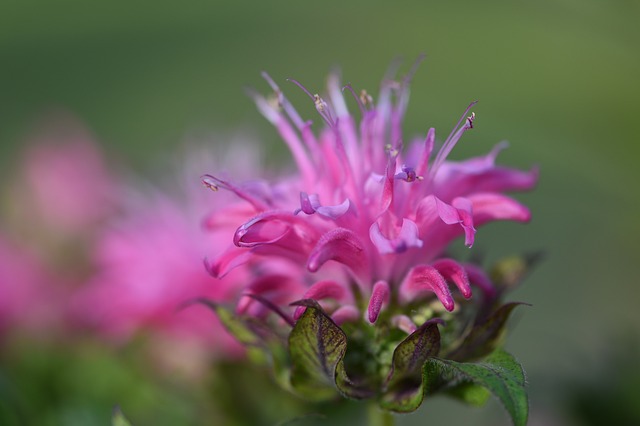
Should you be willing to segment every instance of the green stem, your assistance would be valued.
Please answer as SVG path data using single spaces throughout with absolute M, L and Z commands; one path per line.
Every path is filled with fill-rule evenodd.
M 368 408 L 367 417 L 368 415 L 368 426 L 393 426 L 395 423 L 395 419 L 392 413 L 388 411 L 382 409 L 375 403 L 371 403 Z

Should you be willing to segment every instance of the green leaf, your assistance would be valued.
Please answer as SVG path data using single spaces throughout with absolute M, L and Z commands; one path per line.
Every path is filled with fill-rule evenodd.
M 397 346 L 393 354 L 391 369 L 385 392 L 380 402 L 381 407 L 388 410 L 399 412 L 410 412 L 416 410 L 422 402 L 424 395 L 422 373 L 423 366 L 427 359 L 437 355 L 440 349 L 440 335 L 437 325 L 444 322 L 437 318 L 426 322 Z
M 479 407 L 484 405 L 490 397 L 490 392 L 485 388 L 479 385 L 477 385 L 471 382 L 464 382 L 447 390 L 446 394 L 468 404 Z
M 294 304 L 307 307 L 304 313 L 298 320 L 289 336 L 289 349 L 292 363 L 291 384 L 296 391 L 309 399 L 318 401 L 328 399 L 336 396 L 336 370 L 345 355 L 347 344 L 346 335 L 320 307 L 314 300 L 303 300 Z
M 365 399 L 370 398 L 375 395 L 376 391 L 370 388 L 370 384 L 358 381 L 358 382 L 351 379 L 347 373 L 344 365 L 344 361 L 341 359 L 338 364 L 336 370 L 335 384 L 338 390 L 346 397 L 354 399 Z
M 505 329 L 506 323 L 512 312 L 518 305 L 529 305 L 521 302 L 512 302 L 503 305 L 486 318 L 483 322 L 474 326 L 458 347 L 446 355 L 446 358 L 459 361 L 479 359 L 493 352 L 499 345 Z
M 131 426 L 131 423 L 126 419 L 121 410 L 119 407 L 116 407 L 113 412 L 112 421 L 112 426 Z
M 513 356 L 502 350 L 497 350 L 482 362 L 478 363 L 461 363 L 450 360 L 431 358 L 426 362 L 424 369 L 424 381 L 427 385 L 428 391 L 435 390 L 444 384 L 457 385 L 471 382 L 486 388 L 500 400 L 510 415 L 515 426 L 526 426 L 528 415 L 528 400 L 525 387 L 526 378 L 521 366 Z

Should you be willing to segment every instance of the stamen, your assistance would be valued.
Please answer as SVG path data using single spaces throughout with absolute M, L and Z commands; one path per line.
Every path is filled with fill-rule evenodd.
M 362 98 L 357 96 L 353 88 L 350 83 L 341 88 L 343 92 L 345 89 L 349 90 L 352 95 L 356 101 L 360 110 L 362 115 L 364 116 L 366 112 L 365 106 L 363 100 L 362 102 Z
M 278 110 L 278 111 L 282 110 L 282 104 L 280 96 L 282 94 L 274 93 L 274 94 L 266 97 L 267 104 L 268 103 L 274 110 Z
M 219 190 L 219 186 L 216 183 L 216 179 L 209 175 L 205 175 L 201 177 L 203 185 L 214 192 Z
M 398 156 L 399 154 L 399 150 L 395 148 L 390 144 L 386 144 L 384 148 L 386 153 L 391 157 L 393 158 Z
M 365 89 L 361 90 L 359 98 L 362 103 L 366 108 L 370 108 L 373 107 L 373 98 Z
M 412 168 L 404 165 L 402 167 L 402 172 L 397 173 L 394 177 L 394 179 L 399 180 L 403 180 L 407 182 L 413 182 L 417 180 L 420 181 L 424 179 L 424 177 L 422 176 L 417 175 L 416 171 Z
M 278 101 L 279 106 L 285 111 L 296 127 L 300 130 L 304 129 L 305 123 L 300 116 L 296 110 L 285 96 L 283 92 L 267 72 L 262 72 L 261 75 L 267 82 L 275 93 Z
M 217 191 L 221 188 L 228 190 L 232 192 L 242 199 L 250 203 L 257 211 L 262 211 L 269 209 L 268 202 L 257 197 L 247 191 L 236 186 L 228 182 L 208 174 L 201 176 L 201 180 L 204 186 L 214 191 Z
M 473 112 L 472 111 L 471 116 L 467 117 L 467 122 L 470 129 L 473 128 L 473 123 L 475 120 L 475 113 Z
M 269 74 L 263 71 L 262 73 L 261 71 L 261 76 L 265 79 L 275 93 L 278 103 L 282 107 L 284 103 L 284 97 L 282 92 L 275 82 L 269 75 Z
M 318 94 L 313 95 L 300 83 L 294 79 L 288 79 L 286 80 L 293 83 L 303 90 L 313 101 L 315 105 L 318 112 L 325 121 L 331 128 L 335 127 L 335 123 L 328 105 Z
M 416 59 L 409 71 L 403 79 L 403 85 L 406 85 L 410 83 L 417 71 L 422 62 L 424 61 L 426 57 L 426 53 L 421 53 Z
M 473 128 L 473 123 L 475 120 L 475 113 L 471 113 L 470 117 L 466 117 L 470 110 L 478 101 L 472 101 L 466 109 L 449 135 L 437 155 L 429 174 L 432 179 L 443 162 L 444 162 L 459 140 L 464 132 L 469 129 Z M 464 119 L 466 123 L 461 127 L 460 127 Z

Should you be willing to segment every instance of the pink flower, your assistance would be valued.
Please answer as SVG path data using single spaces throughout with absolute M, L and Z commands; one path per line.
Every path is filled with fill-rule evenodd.
M 10 330 L 27 331 L 33 333 L 49 332 L 59 324 L 62 304 L 63 300 L 55 284 L 55 280 L 48 274 L 44 266 L 36 255 L 0 234 L 0 337 Z
M 203 233 L 202 226 L 205 215 L 217 206 L 204 196 L 200 187 L 192 181 L 196 188 L 182 187 L 183 196 L 176 196 L 180 191 L 164 193 L 152 188 L 146 188 L 145 194 L 131 193 L 121 216 L 112 220 L 105 226 L 96 242 L 93 255 L 97 273 L 80 291 L 73 302 L 76 320 L 96 328 L 109 338 L 124 342 L 139 332 L 150 331 L 166 341 L 178 339 L 185 344 L 196 344 L 223 355 L 235 355 L 240 347 L 226 333 L 222 332 L 217 320 L 205 307 L 197 306 L 181 309 L 185 303 L 202 296 L 215 301 L 236 298 L 246 274 L 240 267 L 222 279 L 213 279 L 203 267 L 204 254 L 225 249 L 231 243 L 224 240 L 216 233 Z
M 464 265 L 443 256 L 447 246 L 461 235 L 469 248 L 474 244 L 477 227 L 494 220 L 529 221 L 530 214 L 527 208 L 503 193 L 531 189 L 537 181 L 537 170 L 521 171 L 495 165 L 495 159 L 505 145 L 498 145 L 487 155 L 459 162 L 448 161 L 447 157 L 466 131 L 473 129 L 476 118 L 471 104 L 438 150 L 434 129 L 430 129 L 425 137 L 404 140 L 402 122 L 408 102 L 411 71 L 402 81 L 384 80 L 376 103 L 364 90 L 358 95 L 349 84 L 342 88 L 337 75 L 329 76 L 327 98 L 313 94 L 295 80 L 290 80 L 310 97 L 324 125 L 317 136 L 312 130 L 312 122 L 303 120 L 269 75 L 262 74 L 276 94 L 272 100 L 252 93 L 260 112 L 274 125 L 291 152 L 298 169 L 297 174 L 260 188 L 230 182 L 211 175 L 204 175 L 203 182 L 212 189 L 224 188 L 243 200 L 241 206 L 252 210 L 254 216 L 246 221 L 228 217 L 213 219 L 227 222 L 234 219 L 238 226 L 233 236 L 234 246 L 212 261 L 209 268 L 217 277 L 246 262 L 267 264 L 276 260 L 287 265 L 284 275 L 290 278 L 272 280 L 261 272 L 246 291 L 281 306 L 302 298 L 313 298 L 324 304 L 336 322 L 354 320 L 362 316 L 373 323 L 392 299 L 403 304 L 434 294 L 448 312 L 455 308 L 455 298 L 448 284 L 453 284 L 463 298 L 470 298 L 472 293 L 468 272 Z M 359 109 L 359 118 L 348 112 L 346 94 Z M 240 299 L 241 309 L 258 304 L 254 298 Z M 412 329 L 403 317 L 394 322 Z M 298 318 L 306 308 L 298 307 L 293 318 Z M 368 301 L 365 308 L 356 301 L 361 297 Z M 270 285 L 256 285 L 266 279 Z
M 35 221 L 43 224 L 59 233 L 84 233 L 112 211 L 115 200 L 116 188 L 115 180 L 108 170 L 103 154 L 87 130 L 73 120 L 67 119 L 55 121 L 52 125 L 45 125 L 30 142 L 24 166 L 25 188 L 18 194 L 25 204 L 26 214 L 32 217 L 31 222 Z

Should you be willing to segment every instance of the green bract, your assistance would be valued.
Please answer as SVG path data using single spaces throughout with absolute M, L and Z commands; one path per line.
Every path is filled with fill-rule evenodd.
M 516 426 L 527 424 L 528 408 L 524 371 L 515 358 L 500 348 L 508 318 L 521 303 L 515 302 L 500 304 L 496 298 L 487 298 L 480 303 L 464 302 L 459 311 L 446 314 L 446 322 L 437 316 L 437 310 L 412 308 L 413 318 L 422 318 L 422 324 L 409 334 L 391 326 L 389 316 L 380 319 L 374 326 L 363 319 L 338 326 L 315 300 L 307 299 L 296 302 L 292 305 L 304 307 L 305 311 L 295 323 L 288 321 L 282 312 L 277 311 L 266 321 L 258 321 L 253 317 L 233 314 L 231 310 L 206 300 L 199 300 L 214 310 L 228 330 L 260 356 L 251 358 L 271 363 L 279 384 L 309 401 L 325 401 L 342 396 L 353 399 L 374 399 L 383 410 L 401 413 L 414 412 L 425 398 L 439 392 L 472 405 L 482 406 L 492 393 L 502 403 Z

